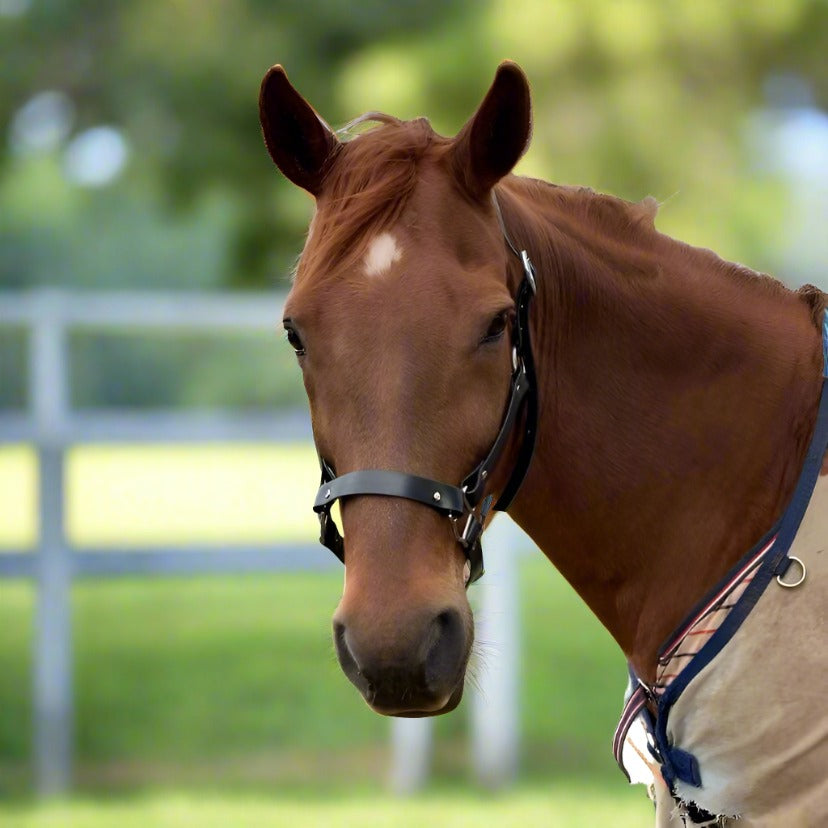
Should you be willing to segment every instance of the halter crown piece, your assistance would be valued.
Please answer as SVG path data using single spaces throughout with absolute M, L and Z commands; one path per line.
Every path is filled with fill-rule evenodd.
M 523 424 L 523 437 L 512 473 L 493 509 L 506 511 L 520 487 L 530 464 L 535 444 L 538 405 L 534 364 L 531 351 L 529 317 L 531 299 L 536 293 L 535 271 L 527 252 L 518 250 L 509 238 L 498 203 L 493 193 L 494 208 L 508 248 L 521 260 L 524 276 L 516 296 L 517 313 L 512 333 L 512 371 L 510 399 L 499 431 L 486 457 L 458 486 L 398 471 L 371 469 L 360 470 L 337 476 L 331 465 L 320 455 L 321 483 L 313 507 L 319 518 L 321 530 L 320 542 L 345 563 L 344 540 L 331 514 L 331 508 L 336 499 L 357 495 L 379 495 L 410 499 L 436 510 L 451 520 L 455 535 L 470 565 L 469 583 L 476 581 L 484 572 L 481 538 L 486 519 L 492 507 L 494 495 L 485 493 L 487 482 L 517 424 L 522 405 L 526 400 L 526 412 Z

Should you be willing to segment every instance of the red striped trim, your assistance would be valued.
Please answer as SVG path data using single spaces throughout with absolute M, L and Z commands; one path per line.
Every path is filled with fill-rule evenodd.
M 623 768 L 622 759 L 623 745 L 628 731 L 637 716 L 646 703 L 646 695 L 641 687 L 638 687 L 628 700 L 626 704 L 613 738 L 613 753 L 615 758 L 619 765 Z
M 772 547 L 777 539 L 776 535 L 742 567 L 735 573 L 715 596 L 688 622 L 682 628 L 676 635 L 669 646 L 665 647 L 659 658 L 664 659 L 671 655 L 695 624 L 714 607 L 717 602 L 740 582 L 749 571 Z

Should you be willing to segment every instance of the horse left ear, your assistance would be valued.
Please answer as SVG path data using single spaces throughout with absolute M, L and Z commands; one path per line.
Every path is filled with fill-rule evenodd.
M 528 80 L 519 66 L 511 61 L 504 61 L 498 68 L 492 85 L 475 113 L 456 136 L 453 143 L 453 164 L 455 173 L 461 185 L 475 198 L 485 198 L 500 179 L 509 173 L 528 147 L 531 136 L 531 98 Z
M 308 103 L 291 85 L 285 71 L 281 65 L 275 65 L 267 73 L 262 81 L 259 100 L 260 120 L 266 146 L 274 162 L 289 180 L 317 197 L 321 192 L 325 175 L 339 147 L 339 142 L 335 135 Z

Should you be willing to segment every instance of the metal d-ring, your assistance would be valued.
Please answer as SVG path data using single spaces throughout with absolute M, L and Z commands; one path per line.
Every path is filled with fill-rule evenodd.
M 781 579 L 785 573 L 776 576 L 776 579 L 779 585 L 786 588 L 794 588 L 800 586 L 805 580 L 807 573 L 804 563 L 800 559 L 793 555 L 789 555 L 788 558 L 790 562 L 796 562 L 799 566 L 801 570 L 801 575 L 795 582 L 786 582 Z

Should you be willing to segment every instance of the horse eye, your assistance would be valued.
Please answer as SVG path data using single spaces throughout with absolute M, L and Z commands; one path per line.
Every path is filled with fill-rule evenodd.
M 504 311 L 493 318 L 483 339 L 483 342 L 492 342 L 501 338 L 507 326 L 508 313 Z
M 294 350 L 297 356 L 301 356 L 305 354 L 305 348 L 300 337 L 293 327 L 286 326 L 285 329 L 286 333 L 286 337 L 289 343 Z

